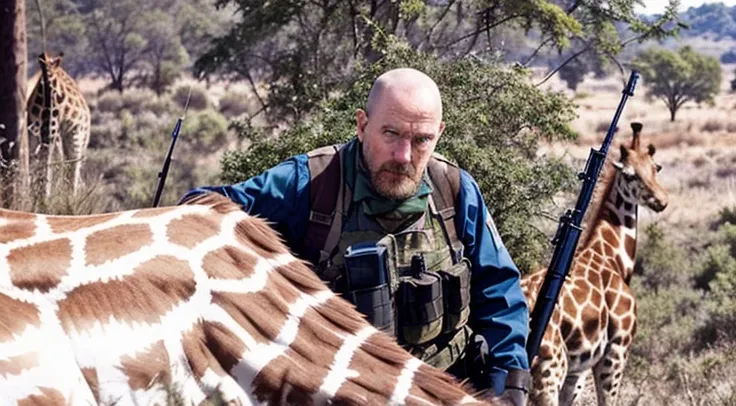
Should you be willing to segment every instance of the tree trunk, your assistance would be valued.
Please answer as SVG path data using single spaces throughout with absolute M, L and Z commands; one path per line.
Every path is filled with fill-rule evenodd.
M 6 0 L 0 7 L 0 79 L 0 135 L 2 142 L 0 146 L 0 159 L 3 189 L 0 194 L 2 201 L 2 206 L 9 207 L 15 194 L 16 180 L 15 174 L 20 172 L 22 185 L 26 185 L 25 179 L 28 173 L 28 144 L 26 122 L 26 108 L 27 44 L 25 22 L 25 0 Z
M 671 106 L 669 107 L 670 115 L 670 121 L 673 122 L 675 121 L 675 114 L 676 116 L 677 107 L 675 106 Z

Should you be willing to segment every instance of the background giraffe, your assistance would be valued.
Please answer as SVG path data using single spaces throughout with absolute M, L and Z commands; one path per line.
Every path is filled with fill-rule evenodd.
M 46 166 L 46 176 L 43 180 L 45 196 L 49 196 L 52 184 L 61 172 L 65 175 L 59 179 L 64 179 L 75 194 L 81 183 L 81 171 L 84 155 L 90 139 L 91 117 L 90 110 L 77 84 L 61 66 L 63 54 L 54 58 L 43 52 L 39 57 L 40 71 L 32 77 L 29 83 L 33 90 L 28 92 L 27 107 L 27 120 L 29 131 L 29 147 L 32 164 Z
M 593 370 L 599 406 L 612 405 L 616 402 L 629 350 L 636 330 L 636 305 L 634 296 L 628 285 L 633 272 L 637 233 L 637 206 L 642 204 L 659 213 L 667 206 L 668 194 L 655 178 L 661 167 L 652 160 L 656 149 L 650 144 L 645 150 L 640 147 L 641 123 L 632 123 L 633 139 L 630 147 L 621 146 L 621 161 L 614 163 L 607 160 L 594 200 L 590 205 L 572 268 L 563 286 L 558 303 L 542 341 L 537 359 L 532 367 L 533 380 L 532 403 L 540 405 L 571 405 L 581 392 L 587 375 Z M 545 269 L 523 278 L 522 285 L 530 307 L 534 306 L 536 295 L 543 281 Z
M 412 357 L 388 336 L 371 327 L 348 303 L 331 292 L 303 262 L 292 256 L 266 222 L 246 214 L 228 199 L 216 194 L 193 199 L 189 205 L 79 217 L 37 215 L 0 209 L 0 391 L 4 402 L 23 404 L 96 404 L 137 405 L 167 404 L 167 388 L 176 390 L 181 405 L 200 404 L 205 398 L 217 394 L 229 404 L 422 404 L 488 404 L 471 398 L 452 378 Z

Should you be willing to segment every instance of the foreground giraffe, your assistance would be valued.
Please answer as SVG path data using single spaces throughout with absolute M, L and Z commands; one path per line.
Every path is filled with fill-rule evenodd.
M 29 147 L 31 154 L 31 159 L 46 167 L 44 186 L 46 196 L 50 195 L 52 181 L 56 173 L 65 173 L 64 178 L 75 194 L 81 183 L 81 173 L 82 161 L 89 142 L 91 125 L 91 117 L 90 110 L 77 84 L 64 70 L 61 66 L 63 55 L 54 58 L 43 52 L 39 57 L 40 71 L 30 79 L 29 84 L 33 88 L 27 94 L 27 123 L 29 131 Z M 68 164 L 72 165 L 71 170 L 64 168 Z
M 637 205 L 642 204 L 659 213 L 667 206 L 667 192 L 657 181 L 656 174 L 662 168 L 652 160 L 656 149 L 651 144 L 645 150 L 640 147 L 641 123 L 632 123 L 633 139 L 630 147 L 621 146 L 621 162 L 607 161 L 597 188 L 597 193 L 586 214 L 587 224 L 580 238 L 573 265 L 561 291 L 558 303 L 542 341 L 537 359 L 532 367 L 533 387 L 531 398 L 533 405 L 570 405 L 581 394 L 586 377 L 593 369 L 599 406 L 612 405 L 616 403 L 628 354 L 636 328 L 636 303 L 629 284 L 633 272 L 637 233 Z M 522 288 L 532 308 L 543 280 L 545 269 L 523 278 Z
M 210 194 L 182 206 L 89 216 L 48 216 L 0 210 L 0 393 L 2 404 L 85 405 L 92 404 L 139 405 L 166 404 L 167 391 L 174 390 L 184 405 L 197 404 L 216 394 L 232 404 L 414 404 L 488 404 L 470 397 L 452 378 L 410 356 L 389 337 L 371 327 L 348 303 L 328 290 L 306 264 L 292 256 L 265 222 L 247 214 L 225 197 Z

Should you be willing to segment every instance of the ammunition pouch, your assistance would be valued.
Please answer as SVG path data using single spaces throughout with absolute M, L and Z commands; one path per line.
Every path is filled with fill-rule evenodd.
M 386 248 L 371 242 L 354 244 L 347 249 L 344 257 L 346 286 L 345 297 L 356 306 L 357 310 L 365 316 L 367 321 L 380 330 L 393 336 L 395 331 L 394 320 L 394 304 L 390 285 L 391 277 L 387 268 Z
M 444 320 L 443 333 L 447 334 L 456 331 L 466 324 L 468 320 L 470 312 L 470 264 L 468 260 L 464 258 L 462 260 L 448 269 L 438 271 L 438 275 L 442 278 L 442 282 L 444 305 Z
M 399 338 L 401 342 L 411 345 L 423 344 L 439 336 L 443 330 L 443 322 L 444 310 L 442 280 L 438 274 L 433 272 L 424 272 L 410 277 L 401 277 L 397 298 L 400 310 L 399 319 Z

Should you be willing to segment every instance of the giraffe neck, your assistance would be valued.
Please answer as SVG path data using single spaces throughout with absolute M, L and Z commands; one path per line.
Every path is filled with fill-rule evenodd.
M 613 247 L 613 253 L 617 267 L 616 271 L 621 275 L 624 280 L 628 283 L 633 272 L 636 249 L 638 214 L 637 197 L 621 174 L 617 172 L 613 180 L 613 184 L 598 214 L 598 220 L 594 226 L 594 233 L 595 237 L 587 246 L 591 246 L 600 240 L 602 240 L 598 246 L 603 247 L 603 256 L 611 256 L 610 252 L 604 248 L 608 246 Z

